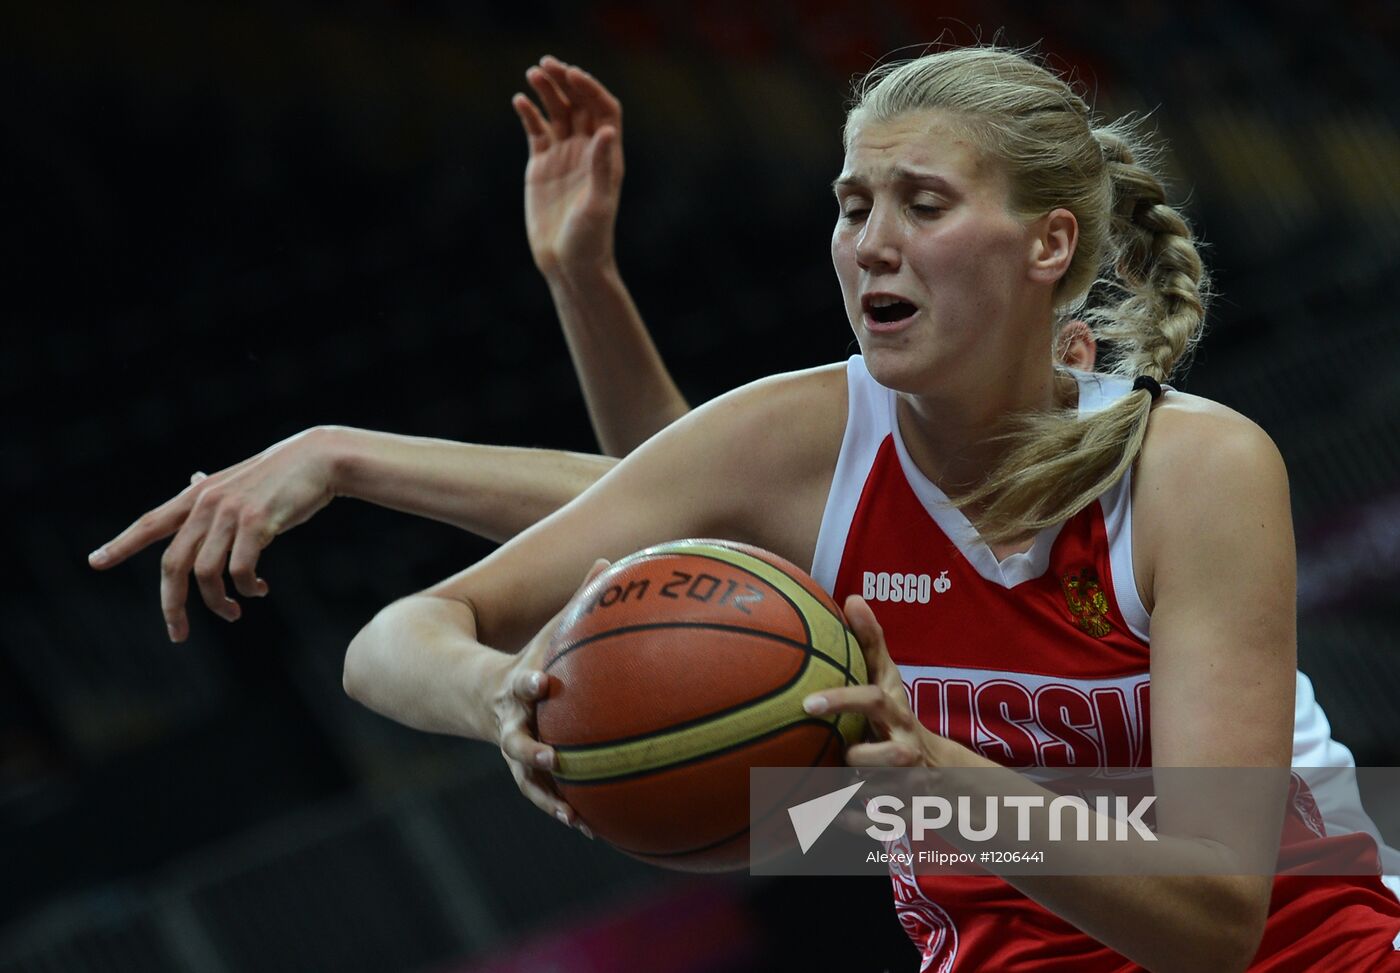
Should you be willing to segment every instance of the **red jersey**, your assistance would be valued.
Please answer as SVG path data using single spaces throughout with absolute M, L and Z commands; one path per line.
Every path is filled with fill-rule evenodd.
M 849 417 L 817 544 L 812 575 L 841 602 L 852 593 L 865 597 L 881 623 L 892 659 L 900 668 L 913 711 L 925 726 L 1009 767 L 1150 767 L 1150 620 L 1136 589 L 1131 549 L 1131 471 L 1081 513 L 1037 536 L 1029 550 L 998 560 L 966 519 L 911 461 L 897 428 L 894 393 L 876 384 L 857 355 L 848 362 Z M 1139 968 L 994 876 L 918 876 L 896 865 L 892 875 L 899 919 L 923 957 L 921 969 L 949 973 L 982 970 L 1128 971 Z M 1277 876 L 1268 926 L 1252 971 L 1399 969 L 1400 907 L 1375 877 Z M 1296 774 L 1284 842 L 1321 841 L 1324 828 Z M 1127 379 L 1078 372 L 1080 414 L 1097 410 L 1130 390 Z M 1365 834 L 1328 838 L 1329 853 L 1378 864 L 1376 844 Z

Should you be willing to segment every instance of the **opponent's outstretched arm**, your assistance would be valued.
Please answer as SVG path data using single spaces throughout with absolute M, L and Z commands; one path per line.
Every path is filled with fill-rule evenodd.
M 526 227 L 533 258 L 548 284 L 602 451 L 620 457 L 690 410 L 672 379 L 620 275 L 615 258 L 614 237 L 624 165 L 621 137 L 622 112 L 620 102 L 588 72 L 548 56 L 526 72 L 527 80 L 540 99 L 544 112 L 522 93 L 512 99 L 530 144 L 525 179 Z
M 568 503 L 615 465 L 612 458 L 555 451 L 476 445 L 331 426 L 309 429 L 209 477 L 198 473 L 180 494 L 143 515 L 118 536 L 89 555 L 89 563 L 98 570 L 112 568 L 153 543 L 174 535 L 161 560 L 160 599 L 170 639 L 181 642 L 189 634 L 185 606 L 191 572 L 210 611 L 232 622 L 242 611 L 224 587 L 225 569 L 244 597 L 264 597 L 269 588 L 255 570 L 260 554 L 276 536 L 306 521 L 337 496 L 355 497 L 385 507 L 445 522 L 494 540 L 504 541 Z

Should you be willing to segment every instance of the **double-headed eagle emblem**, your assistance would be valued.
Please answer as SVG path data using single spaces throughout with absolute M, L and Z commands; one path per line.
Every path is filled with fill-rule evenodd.
M 1096 638 L 1104 638 L 1113 630 L 1108 618 L 1109 606 L 1096 571 L 1091 565 L 1078 571 L 1065 574 L 1061 579 L 1062 588 L 1065 595 L 1070 614 L 1080 629 Z

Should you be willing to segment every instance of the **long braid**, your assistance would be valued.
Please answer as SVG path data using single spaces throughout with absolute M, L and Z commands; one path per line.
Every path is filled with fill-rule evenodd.
M 1125 126 L 1107 126 L 1091 132 L 1102 148 L 1113 191 L 1113 213 L 1110 236 L 1117 249 L 1112 260 L 1122 288 L 1129 293 L 1118 306 L 1091 310 L 1085 316 L 1094 324 L 1097 335 L 1113 343 L 1119 372 L 1130 375 L 1146 374 L 1165 382 L 1177 367 L 1187 361 L 1201 334 L 1209 288 L 1208 278 L 1186 219 L 1166 202 L 1165 188 L 1152 170 L 1139 164 L 1130 133 Z

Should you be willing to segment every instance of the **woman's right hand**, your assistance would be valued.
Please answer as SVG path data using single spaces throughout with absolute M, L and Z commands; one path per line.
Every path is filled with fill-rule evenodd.
M 525 75 L 544 108 L 544 113 L 524 94 L 517 94 L 511 99 L 528 139 L 529 155 L 525 177 L 525 208 L 527 233 L 534 261 L 546 278 L 608 267 L 613 262 L 613 241 L 624 167 L 621 139 L 622 108 L 618 100 L 586 71 L 547 55 Z
M 578 592 L 573 599 L 540 630 L 527 646 L 511 660 L 494 695 L 494 713 L 500 749 L 522 794 L 540 809 L 566 825 L 577 827 L 591 839 L 592 834 L 554 788 L 550 772 L 557 769 L 557 756 L 554 750 L 536 738 L 535 705 L 549 695 L 552 678 L 542 668 L 552 639 Z M 588 572 L 578 590 L 582 590 L 609 566 L 609 561 L 599 559 Z
M 246 597 L 262 597 L 268 593 L 268 584 L 256 574 L 259 553 L 279 534 L 308 520 L 333 499 L 331 441 L 337 430 L 319 426 L 298 434 L 214 475 L 194 474 L 189 486 L 172 499 L 142 516 L 116 537 L 89 555 L 89 564 L 100 571 L 114 567 L 151 544 L 175 534 L 161 560 L 160 602 L 171 641 L 181 642 L 189 635 L 186 609 L 189 575 L 193 573 L 205 604 L 218 616 L 233 622 L 241 616 L 240 604 L 227 595 L 223 577 L 226 569 L 237 591 Z

